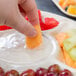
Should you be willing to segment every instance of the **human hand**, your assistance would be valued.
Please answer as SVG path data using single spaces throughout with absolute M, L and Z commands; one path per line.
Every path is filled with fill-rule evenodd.
M 8 25 L 14 28 L 25 35 L 32 37 L 30 36 L 36 36 L 36 32 L 37 33 L 34 28 L 33 25 L 39 24 L 38 13 L 37 14 L 37 9 L 36 5 L 35 0 L 0 0 L 0 24 L 5 25 L 3 24 Z M 26 21 L 24 17 L 25 16 L 27 15 L 28 17 L 30 22 Z M 19 5 L 23 10 L 21 12 L 19 9 Z

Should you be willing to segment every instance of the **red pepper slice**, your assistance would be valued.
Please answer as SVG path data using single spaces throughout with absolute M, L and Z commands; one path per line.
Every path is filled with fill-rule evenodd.
M 52 18 L 45 18 L 45 25 L 47 25 L 43 27 L 45 27 L 45 29 L 49 30 L 47 29 L 51 29 L 57 26 L 58 26 L 59 23 L 56 19 Z
M 41 12 L 42 11 L 38 10 L 39 17 L 41 29 L 42 31 L 52 29 L 57 26 L 58 26 L 59 22 L 57 20 L 53 18 L 48 18 L 48 17 L 44 19 L 45 21 L 44 23 L 42 20 Z
M 39 20 L 40 22 L 44 22 L 42 20 L 41 12 L 42 11 L 38 10 Z
M 41 11 L 39 9 L 38 12 L 39 18 L 41 30 L 45 30 L 45 26 L 44 28 L 45 24 L 42 20 Z
M 11 29 L 13 28 L 10 27 L 5 25 L 1 25 L 3 26 L 0 26 L 0 31 Z

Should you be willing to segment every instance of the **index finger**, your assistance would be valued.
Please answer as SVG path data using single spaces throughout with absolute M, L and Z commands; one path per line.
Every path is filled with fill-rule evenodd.
M 20 4 L 22 8 L 23 8 L 26 13 L 27 17 L 28 15 L 29 21 L 32 22 L 30 23 L 34 25 L 39 24 L 39 21 L 37 8 L 35 1 L 36 0 L 25 0 Z

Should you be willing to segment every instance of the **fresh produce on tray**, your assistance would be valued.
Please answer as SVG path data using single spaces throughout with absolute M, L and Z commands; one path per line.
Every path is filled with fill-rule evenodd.
M 76 29 L 72 29 L 74 30 L 71 30 L 67 32 L 63 33 L 63 32 L 56 35 L 56 38 L 62 50 L 63 56 L 64 56 L 65 64 L 73 68 L 76 68 Z
M 67 13 L 74 15 L 76 15 L 76 0 L 59 0 L 59 4 L 66 12 L 67 10 Z

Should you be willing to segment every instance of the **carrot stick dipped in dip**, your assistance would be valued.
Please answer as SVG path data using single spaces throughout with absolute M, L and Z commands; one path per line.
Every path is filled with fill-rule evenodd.
M 35 25 L 34 28 L 35 28 L 37 32 L 37 36 L 33 37 L 26 37 L 26 44 L 28 48 L 32 49 L 37 47 L 40 46 L 41 42 L 42 44 L 42 37 L 40 25 Z

